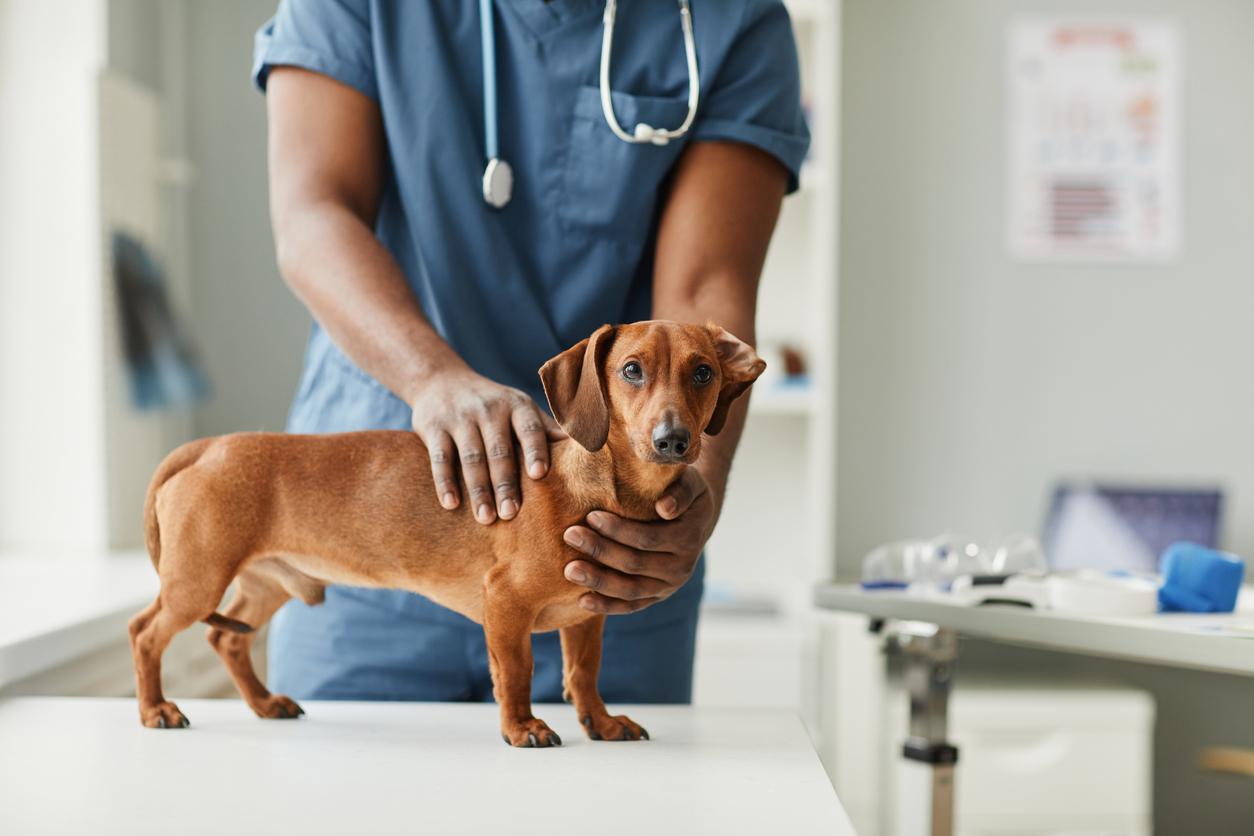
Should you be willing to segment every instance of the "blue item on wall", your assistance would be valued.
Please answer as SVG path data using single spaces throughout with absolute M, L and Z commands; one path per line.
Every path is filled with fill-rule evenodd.
M 122 345 L 129 374 L 131 402 L 138 410 L 156 410 L 187 406 L 205 398 L 209 391 L 208 379 L 188 334 L 175 315 L 166 292 L 165 276 L 146 245 L 137 238 L 122 231 L 114 231 L 112 238 L 112 251 Z
M 1235 556 L 1193 543 L 1181 542 L 1172 545 L 1164 551 L 1160 564 L 1163 584 L 1159 591 L 1159 602 L 1162 611 L 1206 612 L 1221 613 L 1233 611 L 1244 574 L 1245 563 Z

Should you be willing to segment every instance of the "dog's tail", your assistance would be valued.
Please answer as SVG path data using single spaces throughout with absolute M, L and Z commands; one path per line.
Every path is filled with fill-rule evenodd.
M 146 495 L 143 513 L 144 517 L 145 543 L 154 568 L 159 568 L 161 547 L 159 524 L 157 516 L 156 502 L 159 491 L 168 480 L 178 473 L 196 462 L 213 439 L 202 439 L 182 445 L 167 456 L 158 467 L 153 476 Z
M 253 632 L 253 627 L 245 623 L 222 615 L 215 612 L 204 618 L 202 622 L 218 629 L 236 633 L 245 634 Z

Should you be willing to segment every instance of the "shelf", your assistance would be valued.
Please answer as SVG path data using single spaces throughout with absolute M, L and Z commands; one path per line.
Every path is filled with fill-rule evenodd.
M 126 636 L 126 620 L 151 601 L 158 588 L 158 578 L 147 555 L 137 552 L 116 554 L 73 556 L 39 555 L 0 555 L 0 687 L 67 662 Z
M 800 23 L 818 22 L 827 18 L 831 13 L 834 0 L 785 0 L 785 5 L 794 21 Z
M 783 384 L 775 384 L 759 390 L 755 390 L 750 403 L 749 411 L 751 415 L 768 415 L 806 417 L 813 411 L 814 400 L 812 387 Z
M 802 167 L 799 177 L 800 187 L 797 194 L 804 194 L 815 193 L 830 188 L 827 171 L 827 167 L 820 163 L 808 161 Z

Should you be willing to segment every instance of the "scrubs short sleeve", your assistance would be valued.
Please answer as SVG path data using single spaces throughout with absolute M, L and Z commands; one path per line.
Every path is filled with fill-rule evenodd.
M 798 189 L 800 170 L 809 148 L 810 136 L 801 106 L 798 56 L 788 13 L 780 0 L 750 0 L 746 5 L 746 18 L 735 41 L 713 79 L 703 80 L 708 87 L 691 135 L 697 140 L 731 140 L 754 146 L 776 157 L 789 172 L 789 193 Z
M 274 18 L 259 30 L 256 36 L 252 77 L 258 88 L 264 91 L 270 70 L 277 66 L 295 66 L 323 74 L 351 87 L 377 102 L 379 97 L 373 55 L 371 10 L 369 0 L 283 0 Z

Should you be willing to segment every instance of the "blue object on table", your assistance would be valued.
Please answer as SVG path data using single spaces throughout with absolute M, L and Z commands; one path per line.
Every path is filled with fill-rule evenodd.
M 1193 543 L 1182 542 L 1171 545 L 1164 551 L 1160 564 L 1163 584 L 1159 592 L 1160 607 L 1164 611 L 1206 612 L 1222 613 L 1233 611 L 1244 574 L 1245 562 L 1234 556 Z

